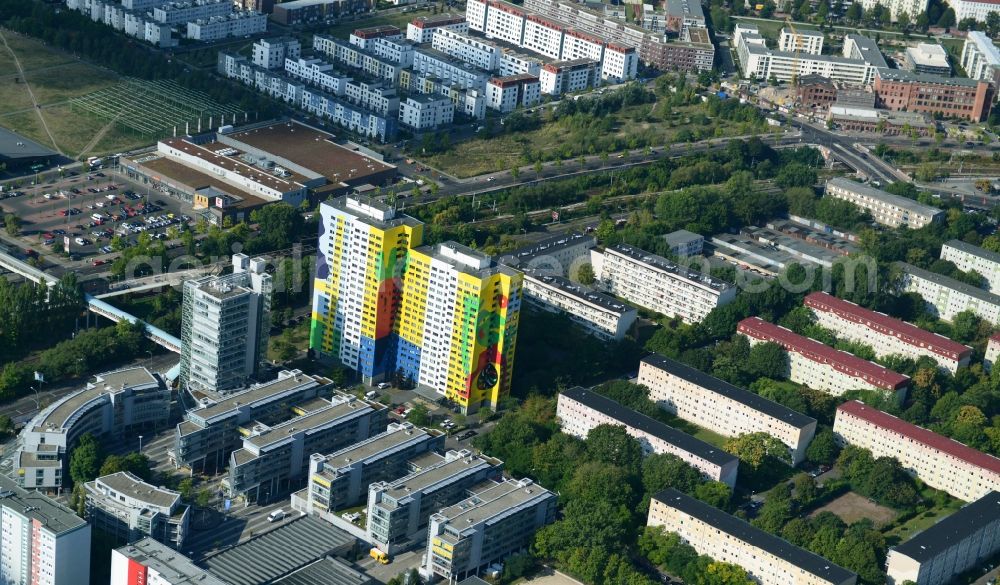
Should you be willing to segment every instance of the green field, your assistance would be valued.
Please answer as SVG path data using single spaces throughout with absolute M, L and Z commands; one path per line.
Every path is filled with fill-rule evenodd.
M 391 25 L 399 27 L 405 32 L 406 25 L 415 18 L 422 16 L 429 16 L 436 13 L 429 10 L 415 10 L 408 12 L 384 13 L 380 13 L 368 18 L 352 21 L 347 21 L 331 26 L 322 33 L 338 38 L 346 39 L 355 29 L 383 25 Z

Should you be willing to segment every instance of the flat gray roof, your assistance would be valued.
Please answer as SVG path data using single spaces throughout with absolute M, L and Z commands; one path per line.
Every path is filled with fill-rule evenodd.
M 534 280 L 540 283 L 556 288 L 570 296 L 574 297 L 580 301 L 588 303 L 610 312 L 620 315 L 631 312 L 636 312 L 635 308 L 608 295 L 604 294 L 560 276 L 548 274 L 543 271 L 529 269 L 524 271 L 526 279 Z
M 180 493 L 149 484 L 129 472 L 123 471 L 117 473 L 100 477 L 95 481 L 103 484 L 113 490 L 154 506 L 169 508 L 180 500 Z
M 376 583 L 373 579 L 364 573 L 355 569 L 347 563 L 339 558 L 327 556 L 274 582 L 274 585 L 368 585 Z
M 421 429 L 411 425 L 405 426 L 394 423 L 390 427 L 397 426 L 366 440 L 325 456 L 325 464 L 334 467 L 339 467 L 368 462 L 370 458 L 386 456 L 394 452 L 397 447 L 423 439 L 427 440 L 442 435 L 441 431 Z
M 990 304 L 1000 306 L 1000 296 L 989 292 L 982 289 L 936 273 L 925 270 L 904 262 L 896 262 L 895 265 L 899 267 L 902 271 L 912 276 L 926 280 L 973 297 Z
M 847 34 L 845 40 L 850 39 L 856 44 L 864 56 L 863 58 L 865 62 L 875 67 L 884 68 L 888 66 L 883 55 L 882 55 L 876 42 L 872 38 L 857 34 Z
M 1000 265 L 1000 254 L 965 242 L 960 240 L 948 240 L 944 245 L 974 256 L 992 263 Z
M 704 237 L 699 234 L 683 229 L 679 229 L 662 236 L 668 245 L 672 247 L 684 243 L 697 240 L 704 240 Z
M 230 585 L 207 571 L 195 565 L 191 560 L 172 548 L 149 537 L 145 537 L 127 546 L 115 550 L 142 565 L 169 577 L 171 585 Z
M 405 214 L 397 213 L 391 208 L 376 200 L 367 197 L 357 196 L 342 196 L 329 201 L 323 202 L 323 204 L 339 211 L 357 218 L 356 220 L 367 225 L 383 230 L 402 225 L 417 227 L 421 222 Z M 356 200 L 381 212 L 392 215 L 391 219 L 385 220 L 380 220 L 375 217 L 366 214 L 355 208 L 348 207 L 347 203 L 348 199 Z
M 538 257 L 548 255 L 567 248 L 583 245 L 589 248 L 596 246 L 596 238 L 576 232 L 569 234 L 553 236 L 503 255 L 502 260 L 518 265 Z M 575 60 L 579 62 L 588 60 Z
M 286 371 L 279 373 L 279 378 L 271 382 L 260 384 L 242 392 L 230 395 L 223 399 L 211 405 L 190 411 L 188 416 L 194 416 L 210 423 L 212 418 L 235 411 L 241 407 L 251 406 L 255 407 L 265 403 L 283 398 L 285 393 L 292 390 L 330 383 L 328 380 L 303 374 L 299 371 Z
M 355 538 L 343 530 L 326 521 L 309 516 L 302 516 L 240 544 L 205 559 L 203 563 L 212 573 L 233 585 L 258 585 L 271 582 L 281 577 L 286 576 L 330 554 L 342 554 L 355 545 Z
M 151 385 L 158 386 L 160 380 L 143 367 L 139 367 L 115 371 L 96 375 L 94 383 L 88 383 L 87 387 L 66 397 L 53 405 L 43 418 L 38 419 L 34 427 L 34 431 L 57 431 L 63 429 L 68 419 L 84 405 L 106 393 L 119 391 L 125 388 L 131 388 Z
M 861 183 L 841 177 L 836 177 L 828 180 L 827 185 L 831 185 L 879 200 L 899 208 L 915 213 L 932 216 L 942 213 L 938 208 L 922 204 L 914 200 L 904 197 L 889 193 L 866 184 Z
M 633 259 L 641 263 L 675 275 L 691 282 L 700 284 L 721 292 L 733 287 L 734 285 L 705 273 L 689 268 L 665 258 L 626 244 L 618 244 L 607 249 L 608 250 Z
M 488 466 L 497 466 L 502 463 L 498 460 L 469 453 L 452 452 L 448 454 L 449 460 L 445 457 L 441 457 L 441 463 L 413 473 L 398 479 L 390 484 L 386 494 L 397 500 L 413 493 L 421 492 L 444 480 L 454 477 L 469 469 L 477 469 Z
M 513 508 L 517 507 L 546 494 L 554 498 L 553 494 L 538 484 L 532 483 L 522 486 L 521 481 L 510 479 L 499 483 L 495 482 L 486 482 L 487 488 L 478 491 L 474 490 L 474 495 L 458 503 L 440 510 L 437 514 L 448 519 L 448 524 L 461 531 L 469 525 L 488 520 Z
M 700 0 L 667 0 L 666 5 L 666 13 L 672 16 L 685 16 L 692 18 L 704 20 L 704 12 Z
M 935 84 L 951 86 L 976 87 L 985 81 L 965 78 L 953 77 L 947 77 L 942 75 L 920 74 L 898 69 L 890 69 L 886 67 L 880 67 L 877 74 L 882 79 L 893 81 L 904 81 L 928 84 Z
M 968 31 L 967 36 L 967 42 L 971 40 L 978 50 L 983 56 L 985 61 L 990 65 L 996 66 L 1000 66 L 1000 50 L 984 32 L 980 31 Z
M 260 449 L 276 444 L 291 435 L 299 431 L 317 428 L 357 413 L 367 412 L 373 410 L 373 405 L 363 400 L 355 399 L 337 403 L 331 403 L 330 407 L 299 416 L 272 427 L 268 430 L 257 435 L 246 438 L 244 441 Z
M 85 521 L 74 513 L 71 509 L 51 499 L 39 492 L 26 490 L 18 485 L 14 480 L 4 475 L 0 475 L 0 506 L 10 509 L 14 513 L 39 521 L 48 530 L 58 535 L 70 532 L 88 525 Z

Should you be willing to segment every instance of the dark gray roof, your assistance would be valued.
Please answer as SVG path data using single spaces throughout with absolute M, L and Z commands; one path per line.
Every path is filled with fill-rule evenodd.
M 798 428 L 802 428 L 816 423 L 816 420 L 780 404 L 711 376 L 694 368 L 658 354 L 652 354 L 640 360 L 692 383 L 745 405 L 771 417 L 785 422 Z
M 458 585 L 490 585 L 488 582 L 476 576 L 472 576 L 458 583 Z
M 904 272 L 914 277 L 923 279 L 978 299 L 989 304 L 1000 306 L 1000 295 L 994 294 L 982 289 L 940 274 L 934 273 L 904 262 L 897 262 L 894 264 Z
M 965 242 L 960 240 L 949 240 L 944 245 L 988 261 L 993 263 L 1000 264 L 1000 254 Z
M 832 583 L 841 583 L 856 578 L 856 574 L 833 563 L 815 554 L 759 529 L 740 519 L 708 504 L 686 495 L 675 489 L 669 488 L 656 494 L 653 499 L 710 525 L 719 530 L 785 561 L 803 570 Z
M 996 522 L 1000 515 L 1000 492 L 992 491 L 981 498 L 971 503 L 905 542 L 892 548 L 897 552 L 922 563 L 927 561 L 941 554 L 951 547 L 956 545 L 975 533 Z
M 0 507 L 9 509 L 11 513 L 29 518 L 37 521 L 46 529 L 57 535 L 65 534 L 86 526 L 86 522 L 67 507 L 49 498 L 41 492 L 24 490 L 13 480 L 4 475 L 0 475 Z
M 354 537 L 329 523 L 310 516 L 304 516 L 238 545 L 205 559 L 203 563 L 211 573 L 235 585 L 261 585 L 290 574 L 330 554 L 342 553 L 355 545 Z
M 559 250 L 580 245 L 585 245 L 590 248 L 596 246 L 596 239 L 591 236 L 575 232 L 568 234 L 562 234 L 550 237 L 503 255 L 501 260 L 510 263 L 515 266 L 529 261 L 537 257 L 547 255 Z
M 699 458 L 719 466 L 725 466 L 737 461 L 736 457 L 716 447 L 629 408 L 594 391 L 579 387 L 575 387 L 561 392 L 565 396 L 612 418 L 626 426 L 647 433 Z
M 313 563 L 293 573 L 274 582 L 274 585 L 369 585 L 375 583 L 371 577 L 353 568 L 343 560 L 328 556 Z
M 949 77 L 941 75 L 925 74 L 920 74 L 898 69 L 880 68 L 877 70 L 879 78 L 891 81 L 895 81 L 914 82 L 928 84 L 936 84 L 952 86 L 975 87 L 984 82 L 983 80 L 953 77 Z
M 7 158 L 11 159 L 24 158 L 34 158 L 48 156 L 56 156 L 56 152 L 32 140 L 4 128 L 0 128 L 0 158 Z

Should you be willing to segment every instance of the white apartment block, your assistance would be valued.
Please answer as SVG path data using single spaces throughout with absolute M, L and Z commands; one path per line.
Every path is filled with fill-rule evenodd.
M 657 312 L 669 317 L 678 317 L 686 323 L 695 323 L 701 321 L 715 308 L 730 303 L 736 296 L 736 287 L 732 284 L 628 245 L 620 244 L 601 251 L 591 250 L 591 261 L 596 278 L 603 283 L 608 292 L 635 304 Z
M 704 247 L 704 236 L 682 229 L 664 235 L 663 238 L 670 247 L 670 252 L 679 257 L 696 256 L 702 254 Z
M 914 325 L 859 306 L 824 292 L 813 292 L 805 298 L 803 304 L 811 310 L 820 326 L 833 331 L 838 339 L 862 343 L 870 346 L 878 357 L 901 355 L 915 360 L 923 356 L 931 357 L 944 369 L 954 374 L 961 367 L 968 366 L 973 349 L 938 334 L 926 331 Z
M 784 26 L 780 31 L 779 44 L 779 50 L 785 52 L 797 52 L 812 55 L 818 55 L 822 54 L 824 35 L 820 32 L 809 30 L 794 31 Z
M 419 48 L 414 53 L 413 71 L 418 74 L 438 77 L 446 84 L 455 85 L 465 90 L 472 89 L 479 91 L 485 91 L 487 82 L 492 76 L 489 72 L 475 68 L 464 62 L 435 49 Z
M 372 50 L 370 44 L 377 39 L 400 40 L 404 38 L 400 29 L 392 25 L 377 25 L 377 26 L 355 29 L 349 36 L 349 43 L 362 49 L 367 50 Z
M 1000 356 L 1000 333 L 996 333 L 991 336 L 988 341 L 985 353 L 983 365 L 984 369 L 988 372 L 991 371 L 992 367 Z
M 701 555 L 706 555 L 719 562 L 734 564 L 744 568 L 753 579 L 762 585 L 856 585 L 857 575 L 817 555 L 761 530 L 736 517 L 674 489 L 670 488 L 651 497 L 647 526 L 662 526 L 666 531 L 678 534 L 682 542 L 691 546 Z
M 940 259 L 953 262 L 958 269 L 964 272 L 975 271 L 984 278 L 987 284 L 987 290 L 994 292 L 1000 291 L 1000 254 L 967 243 L 959 240 L 951 240 L 942 245 Z
M 788 357 L 788 380 L 837 396 L 851 390 L 865 389 L 894 394 L 901 400 L 909 383 L 908 377 L 843 351 L 837 350 L 812 339 L 798 335 L 787 329 L 767 322 L 757 317 L 751 317 L 739 322 L 737 332 L 748 337 L 751 344 L 771 342 L 779 344 L 786 350 Z
M 478 22 L 469 21 L 470 29 L 476 30 L 483 33 L 489 38 L 495 38 L 521 47 L 524 38 L 525 18 L 526 14 L 521 8 L 509 3 L 492 0 L 488 0 L 482 4 L 488 7 L 485 11 L 485 27 L 478 26 Z M 480 0 L 475 0 L 467 4 L 467 11 L 470 4 L 478 4 Z
M 935 315 L 942 320 L 951 321 L 961 312 L 971 311 L 981 318 L 993 324 L 1000 324 L 1000 296 L 945 276 L 930 272 L 899 261 L 896 266 L 901 272 L 900 289 L 904 292 L 915 292 L 921 296 Z
M 416 46 L 414 42 L 406 39 L 386 38 L 375 38 L 367 42 L 366 49 L 378 57 L 389 61 L 398 64 L 403 67 L 408 67 L 412 65 L 413 56 L 413 52 Z
M 376 78 L 387 80 L 392 83 L 396 83 L 403 68 L 400 64 L 378 56 L 355 45 L 333 37 L 318 34 L 313 36 L 313 49 L 327 55 L 335 62 L 350 68 L 361 70 Z
M 870 84 L 874 79 L 878 68 L 888 66 L 872 40 L 856 35 L 846 36 L 842 55 L 804 54 L 800 52 L 768 49 L 764 38 L 753 25 L 738 24 L 732 34 L 743 76 L 763 81 L 771 79 L 786 81 L 813 74 L 834 80 L 854 84 Z M 786 42 L 794 46 L 795 36 L 786 38 Z
M 986 34 L 980 31 L 968 31 L 964 45 L 961 60 L 961 65 L 971 79 L 979 79 L 996 82 L 1000 77 L 1000 50 Z
M 302 80 L 313 86 L 338 96 L 343 96 L 347 91 L 347 84 L 351 82 L 353 78 L 335 70 L 331 64 L 316 58 L 306 58 L 300 57 L 295 59 L 286 58 L 284 67 L 286 74 L 295 79 Z
M 223 16 L 218 16 L 187 23 L 187 38 L 202 41 L 213 41 L 227 38 L 259 34 L 267 30 L 267 15 L 260 13 L 248 11 L 239 11 Z
M 543 66 L 539 73 L 540 89 L 543 94 L 557 96 L 567 93 L 582 91 L 594 87 L 600 78 L 597 61 L 587 59 L 577 59 L 566 61 L 557 61 Z
M 513 251 L 502 257 L 502 263 L 526 272 L 530 270 L 565 277 L 575 278 L 582 266 L 590 263 L 590 251 L 596 246 L 597 240 L 592 236 L 576 232 L 567 234 L 554 236 L 538 241 L 531 245 Z
M 495 43 L 465 33 L 444 29 L 439 31 L 433 36 L 432 47 L 437 50 L 485 71 L 495 71 L 499 69 L 502 49 Z
M 911 21 L 921 14 L 926 12 L 928 8 L 928 0 L 861 0 L 861 4 L 866 12 L 873 10 L 877 6 L 884 6 L 890 9 L 891 18 L 893 22 L 898 21 L 901 14 L 906 14 L 910 17 Z M 959 21 L 962 17 L 957 17 Z M 956 8 L 956 17 L 958 11 Z
M 469 28 L 465 17 L 461 15 L 444 14 L 442 15 L 419 17 L 410 22 L 407 26 L 406 38 L 420 44 L 433 42 L 433 38 L 436 33 L 442 30 L 449 30 L 462 33 L 466 33 Z
M 621 341 L 637 319 L 637 310 L 632 307 L 613 298 L 559 276 L 528 269 L 525 273 L 523 294 L 526 301 L 535 306 L 551 312 L 564 313 L 574 322 L 590 334 L 607 341 Z
M 889 549 L 886 562 L 888 585 L 900 585 L 908 581 L 921 585 L 945 585 L 961 573 L 987 564 L 989 558 L 1000 551 L 1000 493 L 993 491 L 942 520 L 932 527 Z
M 398 118 L 397 113 L 381 114 L 351 103 L 343 98 L 328 93 L 318 89 L 303 88 L 301 92 L 301 100 L 298 105 L 302 110 L 323 118 L 351 131 L 384 142 L 388 142 L 394 139 L 398 130 Z
M 252 62 L 256 66 L 271 70 L 280 69 L 287 66 L 288 61 L 298 61 L 301 56 L 301 46 L 298 40 L 288 37 L 282 37 L 274 39 L 260 39 L 253 44 L 252 51 Z
M 424 94 L 410 96 L 403 102 L 399 103 L 399 121 L 403 125 L 416 130 L 428 130 L 452 123 L 454 119 L 455 107 L 450 98 L 444 96 L 422 95 Z
M 190 508 L 182 503 L 180 493 L 150 484 L 127 471 L 122 471 L 103 476 L 84 484 L 86 517 L 90 523 L 104 533 L 112 536 L 120 542 L 132 542 L 146 535 L 181 551 L 189 528 Z
M 500 55 L 499 76 L 503 77 L 522 74 L 528 74 L 537 76 L 545 62 L 543 59 L 529 54 L 515 51 L 509 48 L 504 48 Z
M 144 368 L 137 367 L 97 375 L 80 390 L 64 397 L 45 408 L 26 424 L 19 437 L 19 448 L 14 455 L 13 467 L 18 483 L 25 488 L 58 491 L 64 486 L 63 478 L 69 471 L 68 452 L 74 448 L 82 434 L 90 433 L 97 437 L 109 436 L 115 438 L 137 434 L 143 429 L 154 429 L 166 424 L 169 414 L 170 392 L 159 378 Z
M 350 81 L 345 84 L 345 96 L 348 101 L 365 109 L 382 115 L 398 113 L 399 108 L 399 98 L 394 88 L 381 81 L 371 83 L 360 81 Z
M 929 486 L 946 492 L 954 497 L 967 502 L 975 501 L 992 491 L 1000 491 L 1000 459 L 974 449 L 954 440 L 909 423 L 858 401 L 850 401 L 840 405 L 837 410 L 833 430 L 838 441 L 842 444 L 854 445 L 871 451 L 873 457 L 891 457 L 897 459 L 903 468 Z
M 14 585 L 89 585 L 90 573 L 91 527 L 69 508 L 36 491 L 27 491 L 4 474 L 0 479 L 0 578 L 3 583 Z
M 585 440 L 589 432 L 600 425 L 623 426 L 629 435 L 637 439 L 646 455 L 654 453 L 659 454 L 669 453 L 680 458 L 703 474 L 707 479 L 724 483 L 731 488 L 735 486 L 739 462 L 738 458 L 720 449 L 624 406 L 591 390 L 577 387 L 559 393 L 556 416 L 562 432 Z
M 985 23 L 989 13 L 997 11 L 997 4 L 989 0 L 949 0 L 945 3 L 952 7 L 955 13 L 956 22 L 960 22 L 965 19 L 970 18 L 978 22 Z
M 486 106 L 491 109 L 497 110 L 503 113 L 508 113 L 521 106 L 529 107 L 541 102 L 541 91 L 538 77 L 528 74 L 520 74 L 511 76 L 491 78 L 486 86 Z
M 919 229 L 931 223 L 943 221 L 944 215 L 943 210 L 919 203 L 912 199 L 892 194 L 865 184 L 840 177 L 836 177 L 826 182 L 825 195 L 847 201 L 869 212 L 877 223 L 893 228 L 904 227 Z
M 667 411 L 684 420 L 728 437 L 760 432 L 773 436 L 789 447 L 792 464 L 797 465 L 805 459 L 805 452 L 815 433 L 817 421 L 782 405 L 708 375 L 692 367 L 659 355 L 654 354 L 641 359 L 637 383 L 649 389 L 649 398 Z
M 233 12 L 234 8 L 233 3 L 226 0 L 195 0 L 191 2 L 172 2 L 154 8 L 152 12 L 154 21 L 170 25 L 175 25 L 192 21 L 227 15 Z
M 524 19 L 524 35 L 520 46 L 551 59 L 560 59 L 562 55 L 564 31 L 563 27 L 536 16 L 530 15 Z
M 111 551 L 111 574 L 110 585 L 229 585 L 229 582 L 217 577 L 207 570 L 197 566 L 190 559 L 179 552 L 151 538 L 144 538 L 125 546 Z

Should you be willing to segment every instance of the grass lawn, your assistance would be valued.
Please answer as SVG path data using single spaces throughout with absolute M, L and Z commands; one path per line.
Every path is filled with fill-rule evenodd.
M 929 510 L 919 514 L 886 532 L 885 536 L 890 543 L 905 541 L 932 526 L 943 518 L 956 512 L 965 504 L 961 501 L 951 497 L 945 505 L 935 506 Z M 921 495 L 926 499 L 931 499 L 927 489 Z
M 4 34 L 7 44 L 16 54 L 23 70 L 27 74 L 34 70 L 72 62 L 77 60 L 72 56 L 47 46 L 38 40 L 8 32 Z M 9 52 L 5 51 L 0 51 L 9 58 Z M 13 68 L 13 60 L 9 63 Z
M 9 51 L 5 50 L 0 50 L 0 76 L 15 75 L 17 74 L 17 69 L 12 56 L 11 56 Z
M 471 139 L 455 145 L 446 152 L 426 157 L 418 157 L 432 167 L 462 178 L 510 169 L 515 166 L 526 166 L 522 156 L 526 148 L 543 154 L 547 160 L 575 158 L 582 154 L 592 155 L 598 152 L 579 152 L 570 141 L 567 128 L 557 121 L 545 121 L 538 129 L 524 132 Z M 706 112 L 702 104 L 666 109 L 657 104 L 641 104 L 624 108 L 608 116 L 614 121 L 611 132 L 599 135 L 602 141 L 621 140 L 634 143 L 641 147 L 646 145 L 659 146 L 676 142 L 678 134 L 685 130 L 704 129 L 703 125 L 694 123 L 690 117 Z M 710 120 L 718 137 L 743 134 L 746 129 L 742 124 L 725 123 L 717 125 Z
M 87 64 L 77 62 L 32 73 L 27 73 L 26 77 L 38 103 L 44 105 L 60 103 L 72 98 L 105 88 L 117 82 L 117 76 L 109 71 L 97 68 Z
M 728 438 L 710 430 L 698 427 L 699 428 L 691 434 L 696 438 L 717 447 L 721 449 L 728 439 Z
M 0 114 L 31 109 L 32 105 L 28 91 L 22 79 L 15 83 L 16 76 L 7 76 L 0 79 Z
M 299 350 L 307 350 L 311 323 L 308 319 L 299 324 L 286 329 L 280 335 L 272 335 L 269 340 L 269 344 L 267 356 L 269 360 L 278 360 L 278 347 L 283 342 L 288 342 L 295 346 Z
M 0 126 L 35 140 L 41 144 L 50 147 L 54 146 L 47 136 L 36 112 L 31 110 L 27 110 L 19 113 L 3 115 L 0 115 Z
M 865 518 L 871 519 L 877 527 L 882 526 L 892 521 L 896 516 L 896 511 L 892 509 L 875 503 L 861 495 L 852 492 L 848 492 L 813 511 L 809 516 L 814 516 L 824 511 L 830 512 L 842 519 L 845 523 L 850 524 Z
M 353 21 L 346 21 L 329 27 L 324 33 L 334 37 L 346 40 L 350 33 L 359 28 L 364 28 L 383 25 L 391 25 L 399 27 L 405 33 L 406 25 L 415 18 L 422 16 L 430 16 L 434 14 L 431 10 L 416 10 L 404 13 L 377 14 L 371 17 Z

